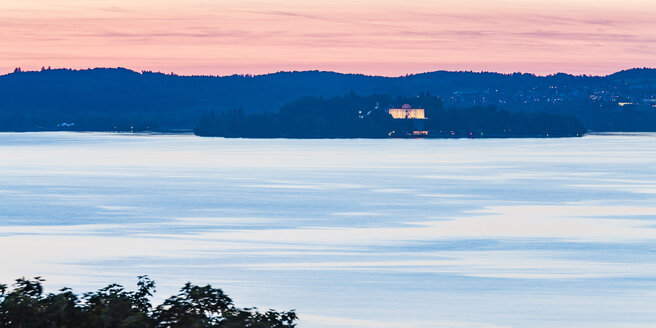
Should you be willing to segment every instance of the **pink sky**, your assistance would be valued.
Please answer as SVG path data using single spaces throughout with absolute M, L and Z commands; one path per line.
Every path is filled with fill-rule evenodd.
M 513 72 L 518 71 L 546 74 L 561 72 L 580 74 L 603 74 L 634 67 L 656 67 L 656 1 L 652 0 L 553 0 L 549 1 L 535 0 L 476 1 L 470 0 L 335 0 L 331 1 L 293 0 L 213 0 L 2 0 L 0 4 L 0 74 L 19 66 L 25 69 L 37 69 L 43 66 L 80 68 L 95 67 L 116 67 L 188 74 L 223 75 L 237 73 L 257 74 L 285 70 L 329 70 L 369 74 L 398 75 L 437 70 L 461 70 Z

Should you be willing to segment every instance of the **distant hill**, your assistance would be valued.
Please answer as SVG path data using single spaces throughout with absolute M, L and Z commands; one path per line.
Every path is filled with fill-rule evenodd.
M 646 99 L 656 98 L 656 69 L 633 69 L 601 77 L 560 74 L 548 76 L 537 76 L 530 74 L 511 74 L 439 71 L 393 78 L 319 71 L 284 72 L 255 76 L 182 76 L 148 72 L 141 73 L 122 68 L 98 68 L 83 70 L 59 69 L 13 73 L 0 76 L 0 131 L 73 129 L 86 130 L 164 130 L 193 128 L 203 114 L 241 108 L 247 113 L 276 112 L 286 103 L 304 96 L 332 97 L 352 92 L 363 95 L 384 94 L 395 96 L 414 96 L 424 92 L 442 97 L 446 107 L 467 107 L 483 105 L 492 105 L 512 111 L 527 111 L 564 112 L 580 117 L 587 125 L 597 125 L 608 131 L 609 123 L 593 121 L 599 116 L 594 111 L 601 107 L 611 111 L 622 101 L 644 107 L 652 105 Z

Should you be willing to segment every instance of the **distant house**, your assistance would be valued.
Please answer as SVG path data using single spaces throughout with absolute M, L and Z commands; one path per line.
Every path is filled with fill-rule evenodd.
M 392 108 L 388 109 L 388 113 L 395 119 L 402 120 L 409 120 L 410 126 L 403 124 L 405 126 L 404 131 L 400 133 L 394 132 L 389 135 L 392 136 L 397 136 L 414 137 L 423 137 L 428 136 L 429 132 L 425 128 L 425 110 L 422 108 L 413 108 L 408 103 L 399 108 Z
M 410 104 L 406 104 L 399 108 L 389 108 L 388 113 L 395 119 L 426 119 L 425 112 L 423 108 L 411 108 Z

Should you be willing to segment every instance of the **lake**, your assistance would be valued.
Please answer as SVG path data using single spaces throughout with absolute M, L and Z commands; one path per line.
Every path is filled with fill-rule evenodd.
M 172 294 L 187 281 L 221 287 L 238 305 L 281 310 L 297 309 L 300 328 L 365 327 L 653 327 L 656 322 L 656 134 L 611 134 L 562 139 L 456 139 L 318 140 L 201 138 L 190 135 L 139 135 L 92 133 L 1 133 L 0 138 L 0 282 L 9 283 L 20 276 L 44 276 L 50 292 L 67 285 L 82 293 L 116 281 L 134 288 L 137 275 L 147 274 L 158 283 L 157 301 Z

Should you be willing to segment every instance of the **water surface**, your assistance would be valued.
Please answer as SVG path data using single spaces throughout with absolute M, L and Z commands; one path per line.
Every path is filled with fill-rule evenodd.
M 133 287 L 137 275 L 148 274 L 157 282 L 160 298 L 174 293 L 184 282 L 210 283 L 225 290 L 241 306 L 298 310 L 301 328 L 350 327 L 652 327 L 656 321 L 656 134 L 594 135 L 574 139 L 286 140 L 199 138 L 189 135 L 138 135 L 83 133 L 0 133 L 0 282 L 9 282 L 20 276 L 45 276 L 50 291 L 65 285 L 82 292 L 114 281 Z

